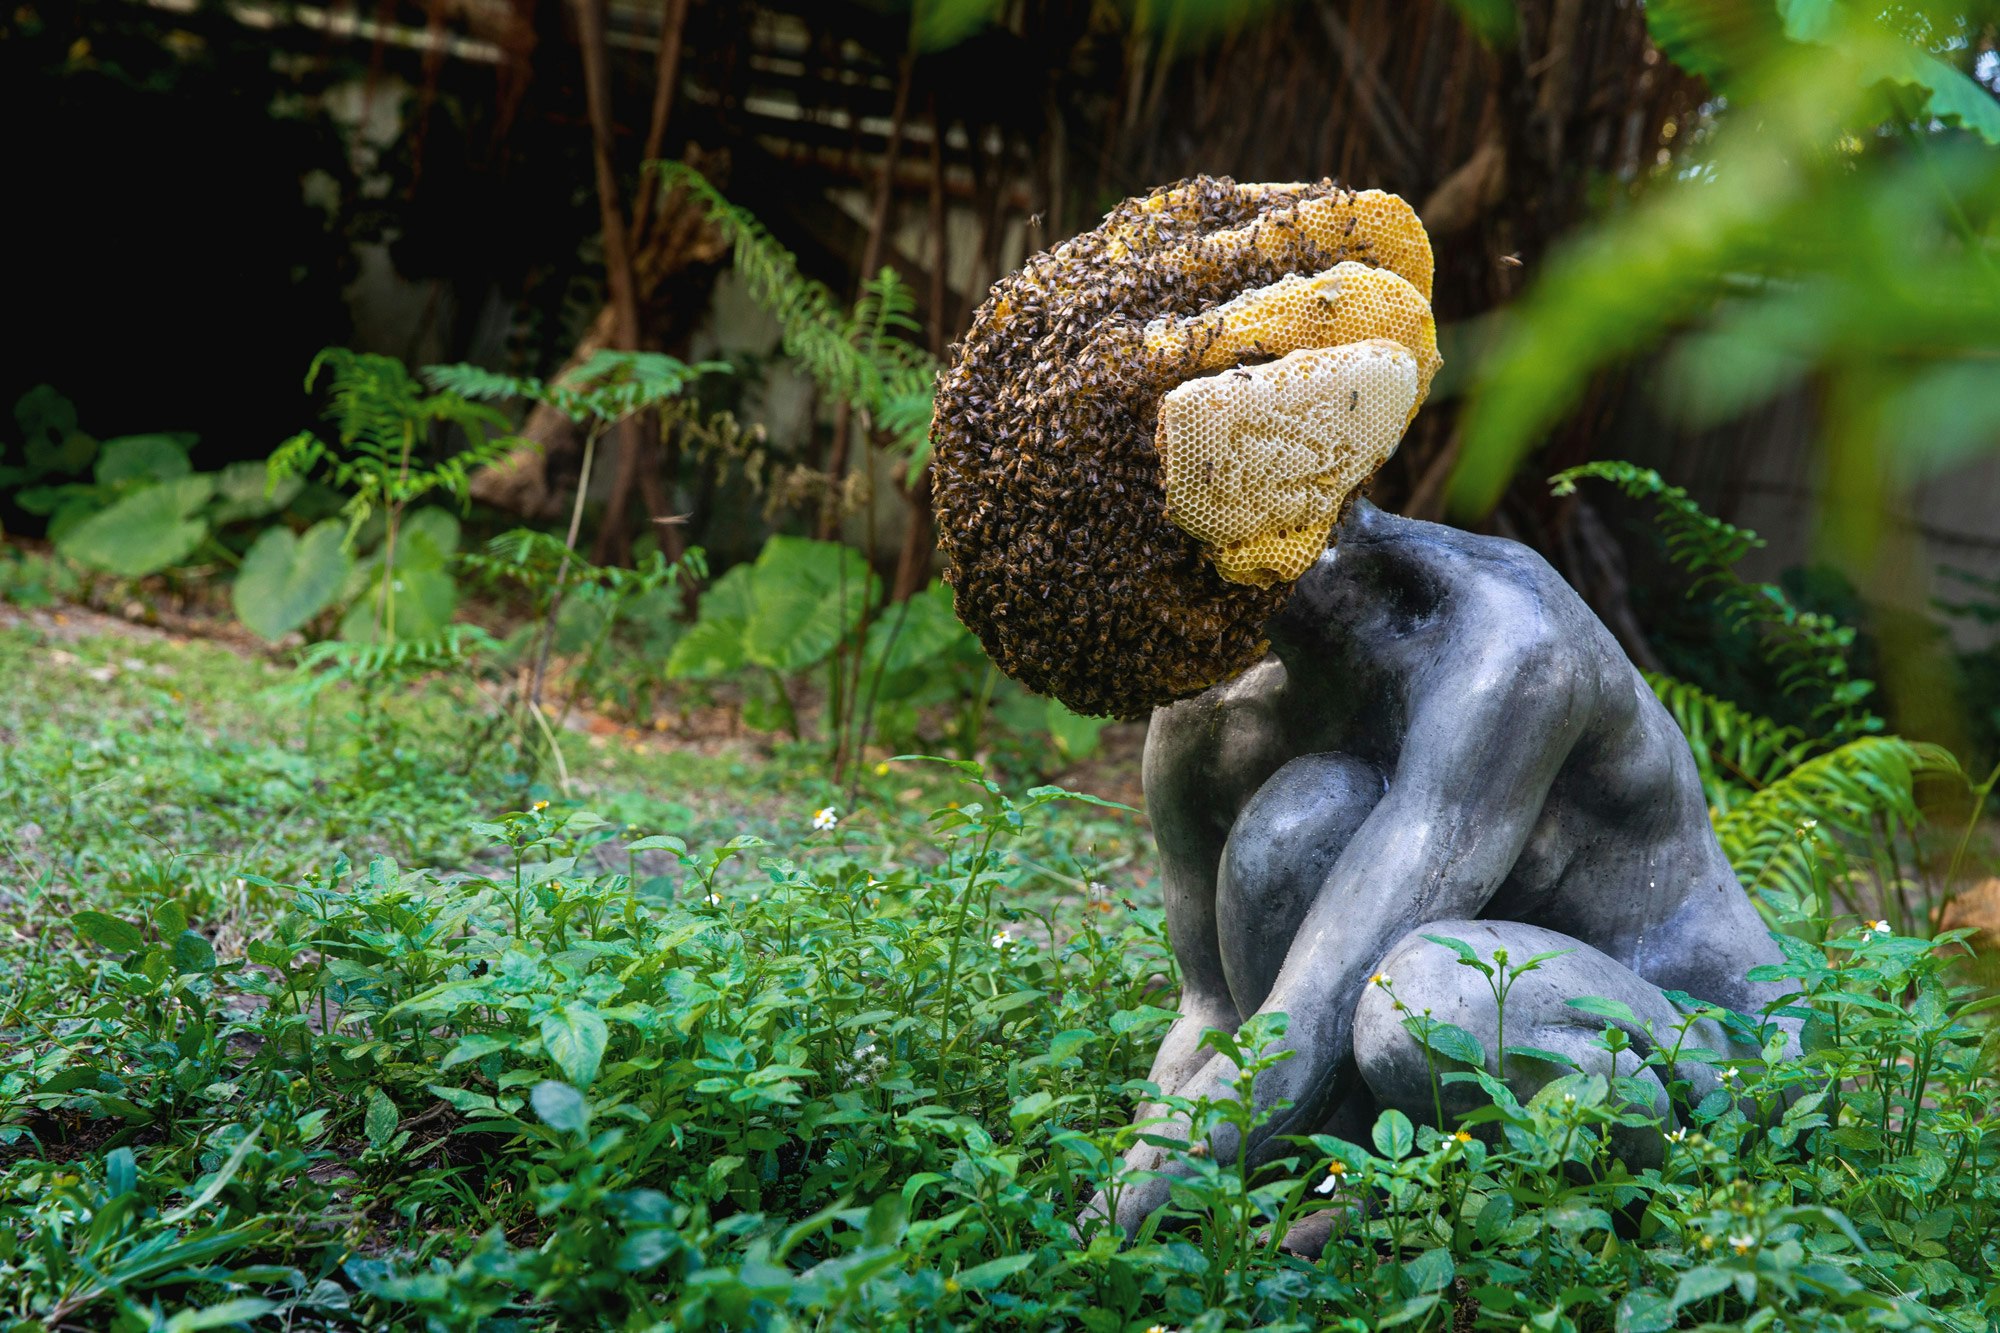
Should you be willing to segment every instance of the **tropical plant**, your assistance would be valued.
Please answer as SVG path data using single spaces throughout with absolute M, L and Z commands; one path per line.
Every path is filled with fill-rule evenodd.
M 729 202 L 698 170 L 680 162 L 653 163 L 662 190 L 684 189 L 703 206 L 709 221 L 732 247 L 734 269 L 743 278 L 751 298 L 779 323 L 782 349 L 830 399 L 847 402 L 861 414 L 864 428 L 883 432 L 908 459 L 908 475 L 913 481 L 927 463 L 934 380 L 939 368 L 934 358 L 902 335 L 916 329 L 914 296 L 893 270 L 886 267 L 865 281 L 861 297 L 851 309 L 844 308 L 825 285 L 804 276 L 794 255 L 777 242 L 755 216 Z
M 504 568 L 517 582 L 534 582 L 537 575 L 547 575 L 546 591 L 537 604 L 542 626 L 525 705 L 539 716 L 544 678 L 567 588 L 591 479 L 596 446 L 605 432 L 629 417 L 677 399 L 700 375 L 730 371 L 727 362 L 708 361 L 692 366 L 660 353 L 605 349 L 554 382 L 497 373 L 468 365 L 432 366 L 424 374 L 438 389 L 468 399 L 523 398 L 552 406 L 586 429 L 581 464 L 568 527 L 552 571 L 543 568 L 533 557 L 549 550 L 539 533 L 523 528 L 500 538 L 490 553 L 503 561 L 513 557 Z M 618 586 L 603 570 L 592 570 L 596 585 L 608 589 Z M 661 568 L 660 581 L 679 575 Z
M 827 670 L 826 734 L 829 741 L 839 736 L 851 710 L 848 659 L 856 651 L 867 614 L 880 593 L 880 582 L 859 552 L 846 544 L 780 535 L 770 538 L 755 561 L 733 567 L 704 592 L 697 621 L 675 644 L 665 666 L 670 679 L 715 680 L 750 671 L 761 675 L 766 688 L 746 698 L 746 720 L 754 726 L 784 729 L 796 738 L 802 734 L 799 713 L 787 680 L 823 668 Z
M 503 455 L 513 442 L 502 434 L 509 424 L 501 413 L 452 391 L 428 392 L 397 358 L 330 347 L 315 358 L 305 378 L 308 390 L 327 372 L 334 443 L 304 431 L 283 443 L 267 463 L 272 488 L 292 478 L 315 475 L 344 493 L 342 552 L 350 557 L 374 533 L 363 528 L 379 519 L 380 543 L 334 590 L 349 607 L 340 627 L 344 638 L 384 642 L 433 636 L 449 624 L 457 596 L 448 565 L 458 540 L 457 523 L 445 510 L 411 510 L 416 501 L 440 491 L 465 504 L 472 473 Z M 265 627 L 302 622 L 335 599 L 307 563 L 325 559 L 327 538 L 310 533 L 293 543 L 267 533 L 268 551 L 251 550 L 258 576 L 251 592 L 274 588 L 297 594 L 282 617 L 269 617 Z M 440 439 L 446 427 L 459 435 Z M 319 607 L 303 609 L 323 596 Z
M 296 482 L 271 492 L 257 463 L 236 463 L 213 473 L 196 473 L 189 456 L 198 438 L 186 432 L 149 433 L 100 441 L 80 429 L 74 405 L 47 384 L 31 389 L 14 406 L 23 441 L 21 462 L 0 466 L 0 489 L 22 513 L 42 519 L 59 555 L 81 568 L 128 578 L 141 578 L 184 565 L 201 555 L 233 565 L 237 556 L 219 539 L 223 530 L 266 518 L 286 508 L 300 488 Z
M 1674 137 L 1686 150 L 1661 168 L 1637 202 L 1563 244 L 1550 257 L 1476 369 L 1452 494 L 1459 513 L 1483 512 L 1494 504 L 1514 470 L 1601 369 L 1666 343 L 1659 402 L 1683 423 L 1697 427 L 1735 418 L 1797 385 L 1813 386 L 1824 403 L 1817 446 L 1829 527 L 1854 569 L 1867 571 L 1891 499 L 2000 440 L 2000 382 L 1990 368 L 2000 349 L 2000 147 L 2000 104 L 1992 90 L 1992 5 L 1866 4 L 1835 0 L 1651 0 L 1643 9 L 1652 37 L 1670 58 L 1707 78 L 1718 96 Z M 1965 69 L 1978 56 L 1985 85 Z
M 1836 894 L 1848 913 L 1881 911 L 1901 931 L 1929 930 L 1952 884 L 1922 889 L 1917 835 L 1924 821 L 1917 797 L 1918 780 L 1931 775 L 1963 786 L 1967 780 L 1956 758 L 1942 746 L 1881 734 L 1885 722 L 1864 706 L 1876 687 L 1851 669 L 1856 632 L 1828 615 L 1799 609 L 1776 584 L 1745 582 L 1735 564 L 1762 543 L 1756 534 L 1705 513 L 1681 488 L 1668 486 L 1655 471 L 1606 460 L 1567 470 L 1550 479 L 1554 495 L 1569 496 L 1584 479 L 1604 480 L 1657 505 L 1655 519 L 1670 558 L 1691 576 L 1687 596 L 1703 596 L 1723 624 L 1750 632 L 1783 692 L 1803 696 L 1817 731 L 1783 725 L 1666 675 L 1647 673 L 1648 682 L 1690 740 L 1720 843 L 1755 902 L 1817 904 L 1819 917 L 1832 919 Z

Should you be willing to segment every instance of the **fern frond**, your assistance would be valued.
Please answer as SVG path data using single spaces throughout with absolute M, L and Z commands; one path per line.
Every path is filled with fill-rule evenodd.
M 492 400 L 519 397 L 540 399 L 544 391 L 543 381 L 536 377 L 512 375 L 465 363 L 431 365 L 424 368 L 423 376 L 435 389 L 475 400 Z
M 295 678 L 278 693 L 307 703 L 332 684 L 409 678 L 441 671 L 466 670 L 503 645 L 486 630 L 478 625 L 458 623 L 445 626 L 437 635 L 421 639 L 398 639 L 382 642 L 326 641 L 309 646 L 301 656 Z
M 1850 659 L 1856 632 L 1829 615 L 1798 609 L 1776 584 L 1747 582 L 1734 567 L 1749 552 L 1765 545 L 1755 533 L 1705 513 L 1683 488 L 1667 485 L 1657 472 L 1621 461 L 1597 461 L 1560 472 L 1550 479 L 1553 495 L 1572 495 L 1580 479 L 1610 481 L 1632 498 L 1650 500 L 1658 506 L 1657 520 L 1670 559 L 1694 576 L 1688 595 L 1704 594 L 1714 599 L 1730 625 L 1753 632 L 1784 693 L 1806 696 L 1810 718 L 1826 731 L 1820 739 L 1829 745 L 1882 731 L 1885 722 L 1864 704 L 1875 688 L 1874 682 L 1852 675 Z
M 466 399 L 502 399 L 520 397 L 551 405 L 577 423 L 593 417 L 602 422 L 612 422 L 679 397 L 694 380 L 704 374 L 726 372 L 733 368 L 725 361 L 703 361 L 691 367 L 677 358 L 656 352 L 602 349 L 551 384 L 534 377 L 508 375 L 465 364 L 437 365 L 424 368 L 424 378 L 442 393 Z
M 1747 891 L 1780 891 L 1809 901 L 1814 893 L 1814 863 L 1829 851 L 1843 870 L 1848 852 L 1900 836 L 1921 819 L 1915 801 L 1915 782 L 1924 774 L 1963 775 L 1955 758 L 1942 747 L 1892 736 L 1861 737 L 1804 762 L 1720 814 L 1714 821 L 1718 841 Z
M 657 163 L 661 189 L 685 189 L 731 246 L 734 266 L 754 302 L 771 314 L 779 324 L 781 347 L 824 392 L 844 400 L 864 412 L 909 454 L 926 445 L 931 411 L 912 411 L 908 402 L 919 397 L 928 406 L 939 367 L 935 359 L 900 335 L 916 327 L 914 297 L 889 268 L 867 280 L 855 308 L 845 310 L 826 286 L 803 275 L 795 258 L 752 214 L 728 201 L 702 174 L 684 163 Z

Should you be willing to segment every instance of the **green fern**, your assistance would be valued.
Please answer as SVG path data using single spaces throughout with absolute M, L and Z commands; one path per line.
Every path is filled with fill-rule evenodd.
M 330 373 L 328 419 L 335 425 L 337 444 L 329 444 L 311 432 L 302 432 L 281 444 L 268 461 L 269 488 L 319 468 L 330 485 L 351 492 L 342 512 L 348 522 L 348 542 L 378 508 L 398 512 L 421 496 L 441 488 L 466 503 L 472 475 L 507 452 L 514 441 L 504 435 L 509 423 L 504 415 L 453 391 L 427 392 L 397 358 L 330 347 L 315 357 L 304 383 L 310 391 L 324 370 Z M 434 457 L 429 447 L 432 428 L 439 425 L 456 426 L 466 435 L 466 447 Z
M 1907 868 L 1916 864 L 1911 837 L 1922 823 L 1915 785 L 1924 776 L 1965 777 L 1955 757 L 1939 746 L 1878 734 L 1883 721 L 1862 705 L 1875 686 L 1852 675 L 1848 662 L 1855 633 L 1829 616 L 1800 611 L 1775 586 L 1745 582 L 1733 566 L 1763 542 L 1754 533 L 1708 515 L 1680 488 L 1669 486 L 1652 470 L 1609 460 L 1570 469 L 1551 479 L 1555 495 L 1570 494 L 1584 477 L 1610 481 L 1633 497 L 1652 500 L 1670 558 L 1694 575 L 1694 589 L 1715 598 L 1731 622 L 1754 631 L 1759 651 L 1787 691 L 1809 695 L 1812 718 L 1826 729 L 1817 735 L 1773 721 L 1672 677 L 1647 673 L 1647 682 L 1691 743 L 1719 844 L 1744 885 L 1762 905 L 1831 914 L 1836 891 L 1848 896 L 1847 908 L 1862 910 L 1858 886 L 1874 882 L 1866 910 L 1896 918 L 1899 931 L 1927 925 L 1902 905 Z
M 1694 576 L 1688 595 L 1709 595 L 1732 626 L 1751 631 L 1785 694 L 1803 696 L 1814 724 L 1824 729 L 1820 739 L 1829 745 L 1882 731 L 1884 722 L 1865 705 L 1875 689 L 1874 682 L 1854 676 L 1850 665 L 1855 631 L 1829 615 L 1800 609 L 1774 584 L 1748 582 L 1734 568 L 1745 555 L 1765 544 L 1755 533 L 1706 514 L 1681 488 L 1667 485 L 1656 471 L 1620 461 L 1598 461 L 1564 471 L 1551 478 L 1552 495 L 1573 495 L 1577 481 L 1588 478 L 1609 481 L 1633 498 L 1651 500 L 1658 506 L 1656 520 L 1671 559 Z
M 1746 797 L 1780 779 L 1813 754 L 1817 744 L 1795 728 L 1781 725 L 1667 675 L 1643 672 L 1645 678 L 1691 744 L 1709 805 L 1718 816 L 1741 803 Z
M 279 693 L 308 703 L 329 686 L 342 682 L 372 687 L 440 672 L 467 671 L 502 645 L 481 626 L 457 623 L 446 626 L 434 636 L 379 642 L 331 640 L 311 645 L 302 652 L 293 682 Z
M 846 310 L 825 285 L 803 275 L 796 259 L 752 214 L 733 204 L 694 168 L 682 163 L 658 163 L 661 189 L 680 188 L 696 199 L 733 249 L 733 264 L 755 302 L 774 317 L 780 328 L 782 350 L 827 394 L 850 403 L 909 456 L 912 479 L 928 459 L 928 435 L 938 363 L 929 354 L 902 335 L 917 330 L 914 296 L 892 269 L 886 267 L 865 282 L 860 300 Z
M 1922 775 L 1964 776 L 1955 758 L 1942 747 L 1891 736 L 1857 738 L 1799 765 L 1715 816 L 1717 838 L 1745 888 L 1771 897 L 1795 896 L 1801 903 L 1813 904 L 1826 880 L 1824 862 L 1832 861 L 1832 882 L 1845 882 L 1857 874 L 1856 856 L 1865 852 L 1874 857 L 1879 881 L 1882 862 L 1894 863 L 1892 848 L 1922 821 L 1914 796 L 1916 780 Z
M 732 367 L 724 361 L 703 361 L 692 366 L 663 353 L 604 349 L 552 383 L 534 377 L 516 376 L 465 364 L 429 366 L 423 375 L 435 389 L 467 399 L 501 399 L 519 397 L 549 404 L 576 422 L 610 423 L 681 396 L 692 382 L 704 374 L 728 372 Z

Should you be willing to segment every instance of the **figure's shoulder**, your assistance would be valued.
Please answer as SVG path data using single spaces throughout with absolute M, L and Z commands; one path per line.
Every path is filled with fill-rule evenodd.
M 1424 583 L 1428 602 L 1438 609 L 1430 623 L 1459 650 L 1439 659 L 1438 677 L 1458 689 L 1469 679 L 1508 689 L 1527 677 L 1546 685 L 1586 684 L 1623 656 L 1593 613 L 1559 572 L 1538 552 L 1514 540 L 1384 513 L 1370 506 L 1342 526 L 1341 541 L 1360 564 L 1400 569 L 1402 581 Z
M 1286 680 L 1285 667 L 1272 655 L 1241 674 L 1194 697 L 1156 709 L 1150 721 L 1144 752 L 1144 769 L 1149 789 L 1158 778 L 1193 787 L 1213 782 L 1247 758 L 1268 748 L 1277 733 L 1276 708 Z
M 1343 545 L 1428 569 L 1451 583 L 1466 581 L 1506 584 L 1541 593 L 1557 591 L 1573 599 L 1573 590 L 1548 561 L 1532 548 L 1506 537 L 1476 533 L 1448 525 L 1395 515 L 1360 500 L 1353 507 L 1339 529 L 1339 541 Z

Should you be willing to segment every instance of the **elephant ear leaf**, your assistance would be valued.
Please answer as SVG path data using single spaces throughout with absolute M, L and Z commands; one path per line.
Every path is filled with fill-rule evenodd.
M 265 640 L 274 641 L 301 626 L 333 602 L 347 577 L 350 560 L 342 545 L 344 526 L 338 519 L 328 519 L 297 535 L 282 527 L 265 531 L 249 549 L 231 592 L 236 615 L 244 625 Z
M 133 578 L 154 574 L 186 560 L 208 535 L 208 523 L 195 514 L 213 495 L 214 479 L 205 475 L 178 476 L 135 492 L 63 532 L 56 543 L 59 554 L 82 565 Z

